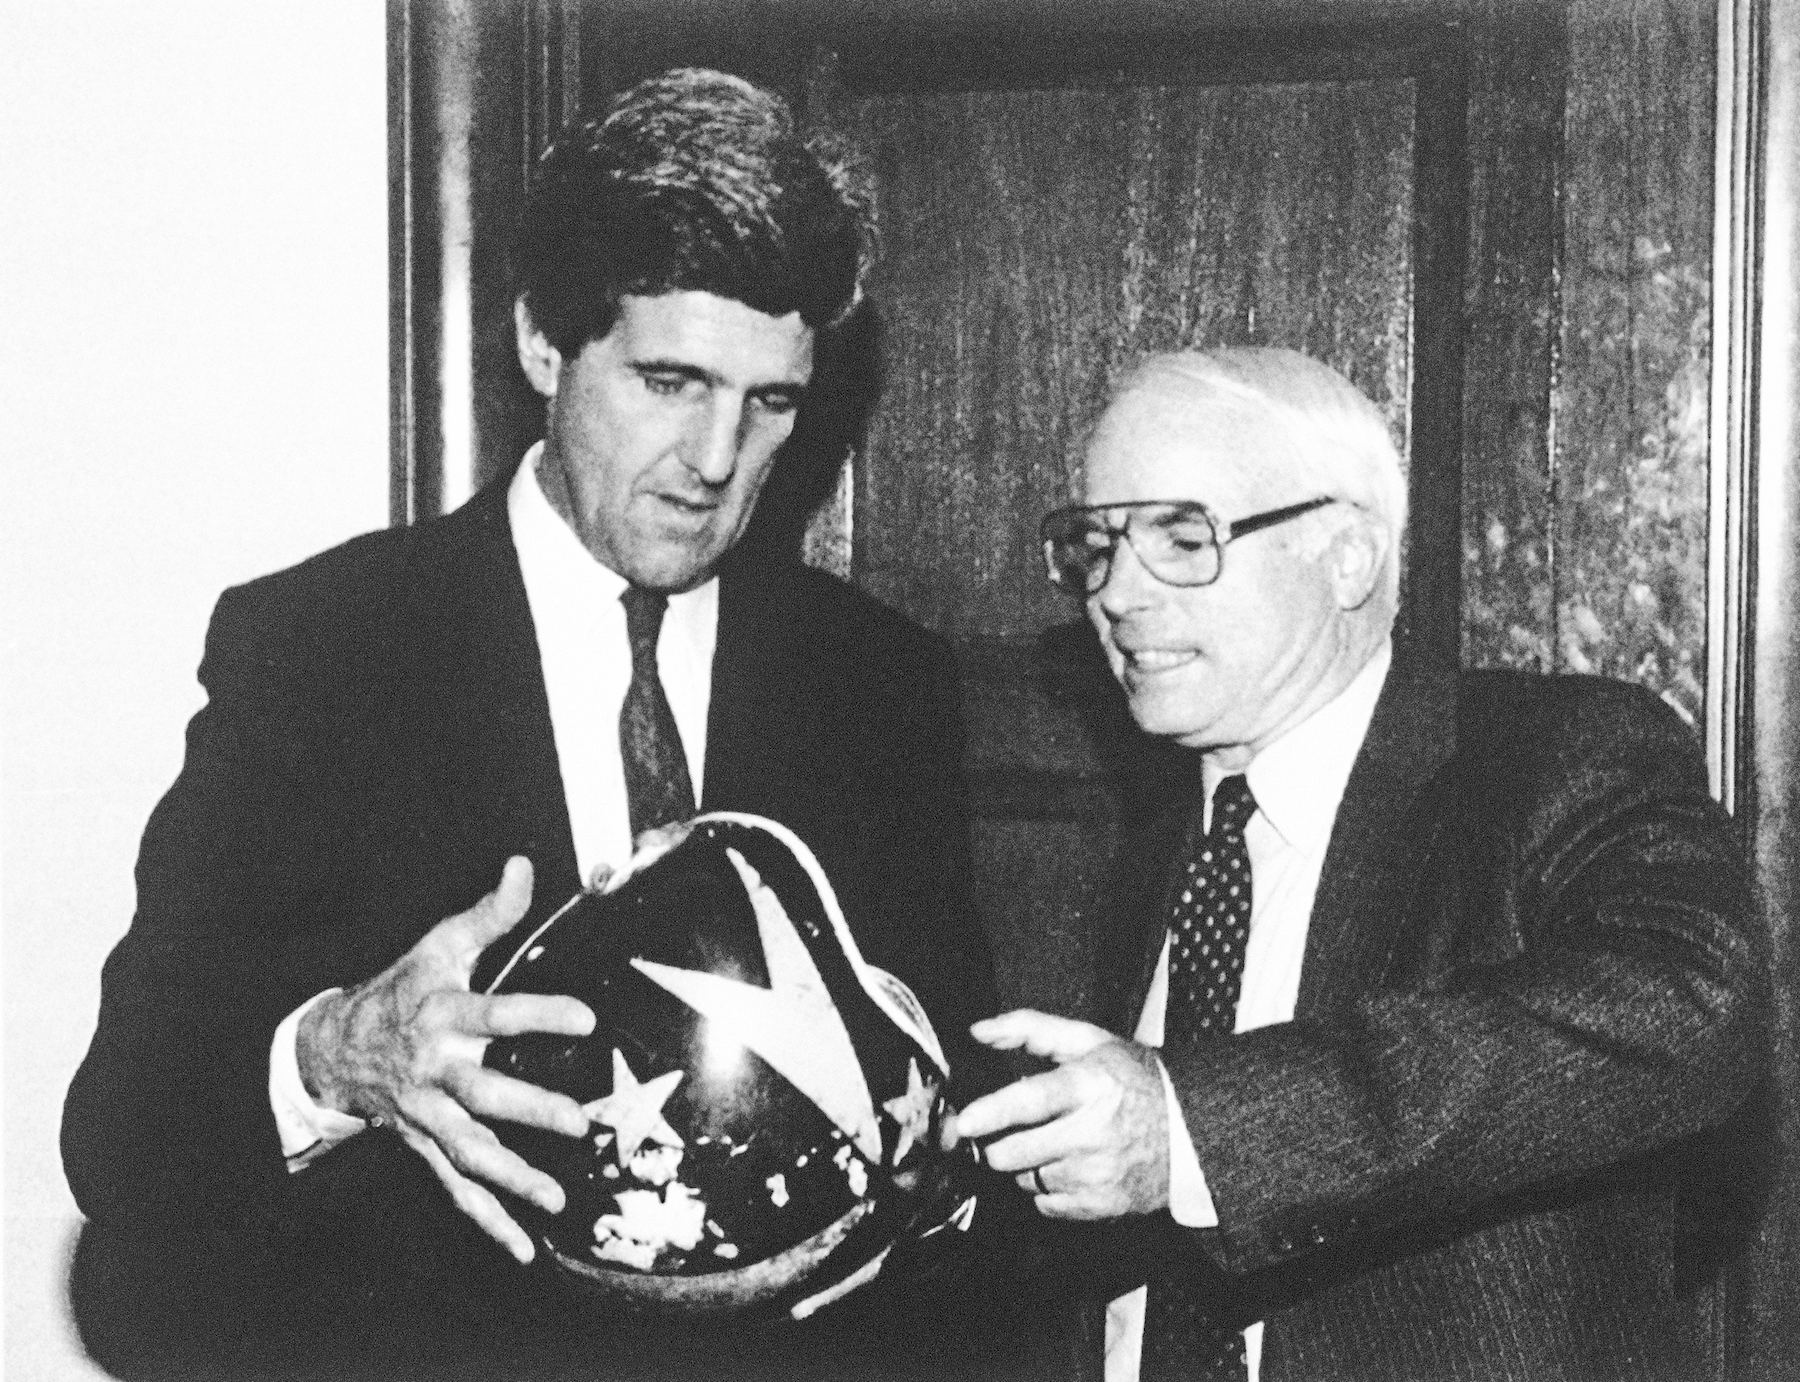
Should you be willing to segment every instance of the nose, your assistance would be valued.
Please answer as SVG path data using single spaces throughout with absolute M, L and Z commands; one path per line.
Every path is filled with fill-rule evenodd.
M 1119 533 L 1114 539 L 1106 578 L 1101 587 L 1089 597 L 1090 605 L 1102 613 L 1112 622 L 1117 622 L 1134 609 L 1141 608 L 1147 603 L 1152 588 L 1158 584 L 1143 565 L 1131 543 L 1123 533 Z
M 745 409 L 744 400 L 716 393 L 709 407 L 698 417 L 688 438 L 685 459 L 688 468 L 710 488 L 719 488 L 728 483 L 735 472 L 742 446 Z

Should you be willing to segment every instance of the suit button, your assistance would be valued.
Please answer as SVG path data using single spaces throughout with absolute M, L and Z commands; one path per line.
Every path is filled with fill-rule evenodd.
M 1282 1253 L 1291 1253 L 1294 1249 L 1294 1241 L 1290 1235 L 1284 1233 L 1277 1236 L 1276 1241 L 1276 1248 Z
M 1323 1246 L 1326 1241 L 1326 1234 L 1322 1228 L 1318 1226 L 1314 1226 L 1311 1230 L 1310 1234 L 1311 1242 L 1316 1246 Z

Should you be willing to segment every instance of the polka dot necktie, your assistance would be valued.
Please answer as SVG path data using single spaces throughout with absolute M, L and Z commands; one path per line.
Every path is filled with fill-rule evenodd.
M 646 829 L 691 817 L 695 810 L 694 793 L 681 738 L 657 668 L 657 644 L 668 597 L 660 592 L 630 587 L 620 596 L 625 608 L 633 674 L 620 714 L 620 738 L 631 830 L 634 838 Z
M 1244 830 L 1257 805 L 1242 774 L 1220 780 L 1214 792 L 1210 829 L 1189 861 L 1170 918 L 1169 988 L 1164 1030 L 1166 1044 L 1189 1042 L 1208 1035 L 1228 1036 L 1233 1034 L 1251 912 L 1251 871 Z
M 1187 865 L 1169 920 L 1168 996 L 1164 1027 L 1166 1047 L 1231 1035 L 1234 1030 L 1251 914 L 1251 870 L 1244 829 L 1257 808 L 1244 775 L 1223 778 L 1214 791 L 1211 827 Z M 1242 1330 L 1206 1316 L 1195 1288 L 1177 1272 L 1153 1274 L 1149 1284 L 1140 1382 L 1172 1382 L 1176 1379 L 1241 1382 L 1248 1376 Z

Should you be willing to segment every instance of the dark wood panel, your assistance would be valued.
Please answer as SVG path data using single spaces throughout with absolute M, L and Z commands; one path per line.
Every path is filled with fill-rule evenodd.
M 1456 28 L 1470 6 L 1466 0 L 1303 0 L 903 0 L 562 0 L 580 11 L 581 26 L 591 37 L 581 60 L 582 103 L 592 109 L 636 78 L 675 64 L 718 66 L 790 92 L 797 91 L 812 48 L 827 47 L 842 56 L 850 84 L 859 91 L 981 88 L 1066 87 L 1079 84 L 1205 79 L 1229 84 L 1306 79 L 1347 79 L 1409 72 L 1417 65 L 1413 45 Z
M 857 484 L 855 573 L 861 583 L 923 622 L 959 638 L 1030 635 L 1069 612 L 1042 578 L 1034 518 L 1068 497 L 1077 482 L 1079 431 L 1096 413 L 1120 364 L 1139 350 L 1244 342 L 1286 344 L 1331 359 L 1380 401 L 1404 438 L 1409 401 L 1412 241 L 1413 83 L 1400 80 L 1283 86 L 930 92 L 873 95 L 853 104 L 855 132 L 881 178 L 885 259 L 878 287 L 883 314 L 883 387 Z
M 1033 523 L 1071 489 L 1070 439 L 1104 399 L 1123 262 L 1117 251 L 1130 159 L 1128 97 L 1122 93 L 1031 91 L 884 96 L 857 103 L 855 127 L 881 179 L 884 256 L 877 292 L 883 319 L 883 389 L 857 480 L 854 567 L 859 583 L 927 624 L 953 635 L 1029 634 L 1067 610 L 1043 580 Z
M 1470 176 L 1469 254 L 1465 285 L 1468 334 L 1464 421 L 1466 459 L 1463 484 L 1463 659 L 1466 666 L 1550 671 L 1555 663 L 1552 579 L 1553 488 L 1550 451 L 1550 399 L 1560 320 L 1561 163 L 1566 40 L 1561 3 L 1521 5 L 1496 0 L 1483 17 L 1472 63 L 1468 137 Z
M 1663 0 L 1626 6 L 1607 0 L 1577 0 L 1571 7 L 1563 280 L 1564 362 L 1556 398 L 1556 634 L 1558 667 L 1626 677 L 1658 691 L 1693 723 L 1704 704 L 1711 223 L 1713 7 L 1702 0 Z
M 1421 55 L 1415 123 L 1416 172 L 1413 193 L 1412 317 L 1409 512 L 1395 641 L 1398 653 L 1416 664 L 1450 671 L 1458 665 L 1461 606 L 1461 505 L 1464 445 L 1461 410 L 1464 375 L 1463 273 L 1466 256 L 1468 171 L 1466 136 L 1468 117 L 1467 56 L 1461 41 L 1426 48 Z

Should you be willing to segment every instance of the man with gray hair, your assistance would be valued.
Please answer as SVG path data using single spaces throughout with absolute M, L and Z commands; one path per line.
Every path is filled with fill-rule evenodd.
M 522 371 L 546 401 L 545 436 L 508 476 L 444 519 L 366 536 L 220 599 L 201 672 L 210 700 L 191 725 L 184 769 L 148 824 L 138 866 L 138 915 L 106 965 L 99 1028 L 64 1108 L 64 1165 L 88 1222 L 74 1276 L 75 1312 L 95 1356 L 127 1375 L 234 1378 L 894 1376 L 976 1365 L 980 1352 L 926 1305 L 853 1298 L 784 1333 L 707 1336 L 695 1327 L 628 1319 L 560 1289 L 514 1216 L 521 1201 L 554 1215 L 568 1202 L 559 1181 L 505 1146 L 490 1125 L 507 1122 L 573 1140 L 590 1132 L 577 1101 L 483 1065 L 493 1037 L 589 1033 L 597 1014 L 571 996 L 486 993 L 485 978 L 562 903 L 625 864 L 642 834 L 706 809 L 755 813 L 788 825 L 825 867 L 866 960 L 906 981 L 950 1040 L 953 1071 L 969 1072 L 967 1024 L 995 1007 L 990 959 L 971 907 L 957 681 L 943 643 L 840 581 L 742 541 L 813 382 L 815 359 L 860 301 L 873 245 L 868 197 L 828 139 L 807 135 L 775 94 L 718 71 L 679 70 L 646 80 L 561 137 L 541 162 L 517 240 L 516 339 Z
M 1376 1379 L 1678 1377 L 1697 1372 L 1676 1300 L 1676 1204 L 1693 1139 L 1734 1112 L 1764 1062 L 1764 965 L 1743 865 L 1686 729 L 1650 694 L 1609 680 L 1483 672 L 1433 676 L 1392 656 L 1405 497 L 1398 457 L 1376 408 L 1333 370 L 1288 350 L 1236 349 L 1152 357 L 1128 374 L 1087 444 L 1084 504 L 1052 513 L 1042 527 L 1051 580 L 1082 601 L 1136 721 L 1146 732 L 1194 751 L 1204 794 L 1157 821 L 1127 858 L 1101 971 L 1101 1027 L 1022 1010 L 976 1024 L 976 1037 L 1055 1064 L 966 1107 L 955 1122 L 1055 1220 L 1093 1221 L 1088 1289 L 1106 1306 L 1106 1378 Z

